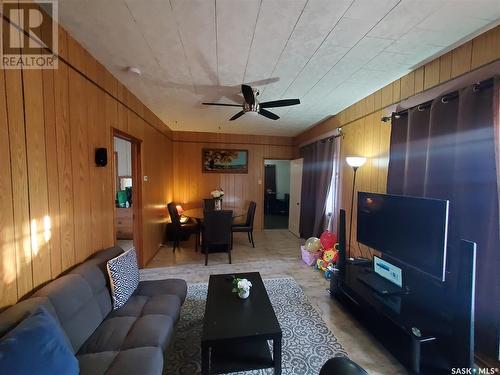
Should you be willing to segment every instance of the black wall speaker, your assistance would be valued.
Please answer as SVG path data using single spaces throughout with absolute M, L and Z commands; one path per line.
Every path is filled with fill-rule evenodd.
M 344 209 L 340 209 L 339 213 L 338 230 L 337 237 L 338 235 L 339 251 L 339 256 L 337 266 L 340 272 L 339 276 L 343 281 L 345 271 L 346 257 L 346 212 Z
M 338 244 L 339 256 L 338 261 L 330 280 L 330 292 L 332 296 L 338 292 L 339 286 L 345 279 L 346 247 L 346 214 L 344 209 L 340 209 L 339 215 L 338 228 Z
M 108 161 L 107 158 L 107 149 L 105 148 L 96 148 L 95 155 L 95 162 L 97 166 L 102 167 L 106 166 Z
M 462 239 L 460 242 L 459 254 L 460 264 L 460 271 L 458 275 L 457 288 L 455 292 L 454 321 L 454 325 L 452 341 L 450 348 L 455 361 L 452 363 L 453 367 L 470 368 L 474 367 L 474 349 L 475 345 L 474 336 L 475 310 L 475 290 L 476 268 L 476 259 L 477 247 L 476 243 Z

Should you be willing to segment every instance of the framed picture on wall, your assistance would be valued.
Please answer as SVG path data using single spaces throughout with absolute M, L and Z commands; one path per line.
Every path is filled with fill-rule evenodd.
M 248 173 L 248 150 L 222 149 L 214 149 L 204 148 L 202 151 L 202 173 Z

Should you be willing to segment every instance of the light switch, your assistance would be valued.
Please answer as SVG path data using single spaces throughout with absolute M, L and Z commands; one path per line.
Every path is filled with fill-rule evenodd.
M 260 185 L 262 184 L 262 180 L 260 178 L 258 181 L 259 186 Z
M 144 176 L 144 178 L 143 178 L 146 183 L 148 180 L 148 176 Z

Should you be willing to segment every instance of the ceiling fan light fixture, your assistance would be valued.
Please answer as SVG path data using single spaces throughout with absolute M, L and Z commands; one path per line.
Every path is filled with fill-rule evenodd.
M 141 70 L 138 68 L 133 66 L 129 66 L 127 69 L 127 72 L 135 75 L 139 75 L 138 76 L 142 74 Z
M 300 99 L 282 99 L 273 101 L 269 101 L 261 103 L 254 97 L 260 94 L 258 90 L 254 90 L 249 86 L 244 84 L 241 86 L 244 99 L 244 101 L 241 106 L 242 110 L 230 118 L 229 121 L 234 121 L 246 113 L 257 114 L 273 120 L 278 120 L 280 117 L 274 113 L 265 109 L 266 108 L 285 107 L 300 104 Z M 221 103 L 201 103 L 205 105 L 233 106 L 237 107 L 240 105 Z

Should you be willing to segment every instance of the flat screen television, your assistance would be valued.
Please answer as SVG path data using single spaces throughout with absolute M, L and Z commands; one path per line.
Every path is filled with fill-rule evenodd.
M 402 263 L 443 281 L 445 280 L 447 233 L 449 201 L 444 200 L 415 197 L 359 192 L 358 197 L 357 226 L 357 241 L 382 253 Z

